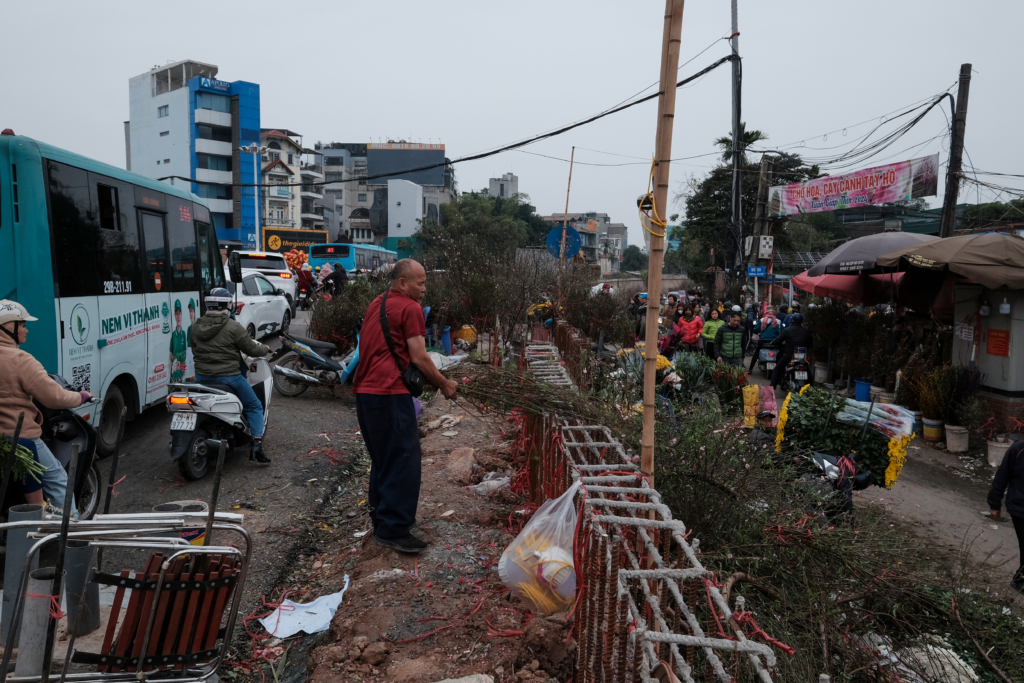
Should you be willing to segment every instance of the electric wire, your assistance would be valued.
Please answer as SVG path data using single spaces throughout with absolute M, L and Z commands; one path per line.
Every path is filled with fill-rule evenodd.
M 526 146 L 545 139 L 551 138 L 653 99 L 661 95 L 660 91 L 621 106 L 613 108 L 561 128 L 491 150 L 437 163 L 424 165 L 409 169 L 332 181 L 322 181 L 310 183 L 226 183 L 221 186 L 244 187 L 285 187 L 322 186 L 355 182 L 363 182 L 383 178 L 391 178 L 403 174 L 419 172 L 485 158 Z M 676 83 L 676 89 L 701 77 L 725 63 L 739 59 L 731 54 L 720 59 L 699 72 Z M 194 178 L 172 175 L 156 179 L 159 180 L 177 179 L 188 182 L 197 182 Z

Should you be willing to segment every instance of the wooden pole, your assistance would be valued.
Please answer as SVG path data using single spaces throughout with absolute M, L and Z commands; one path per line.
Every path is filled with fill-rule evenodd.
M 559 254 L 560 262 L 560 266 L 565 260 L 567 229 L 569 198 L 571 187 L 571 179 L 574 162 L 574 152 L 575 148 L 573 145 L 571 155 L 569 175 L 567 187 L 567 194 L 565 212 L 561 237 Z
M 940 225 L 940 237 L 952 237 L 956 221 L 956 206 L 959 188 L 967 110 L 969 90 L 972 70 L 972 64 L 966 63 L 961 66 L 957 99 L 953 125 L 953 136 L 951 142 L 950 158 L 947 170 L 946 186 Z
M 653 189 L 655 206 L 659 218 L 664 221 L 668 214 L 668 191 L 676 92 L 675 80 L 679 64 L 680 42 L 684 0 L 666 0 L 661 67 L 660 92 L 657 123 Z M 643 424 L 641 451 L 641 471 L 653 486 L 656 372 L 658 328 L 664 247 L 664 228 L 652 224 L 653 232 L 650 236 L 650 248 L 646 328 L 645 334 L 644 397 Z

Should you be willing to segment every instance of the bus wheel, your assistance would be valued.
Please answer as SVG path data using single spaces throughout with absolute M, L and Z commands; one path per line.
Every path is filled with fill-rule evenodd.
M 126 403 L 123 395 L 117 384 L 111 384 L 106 392 L 100 414 L 100 420 L 97 432 L 97 454 L 101 457 L 106 457 L 112 455 L 116 446 L 118 426 L 121 412 Z

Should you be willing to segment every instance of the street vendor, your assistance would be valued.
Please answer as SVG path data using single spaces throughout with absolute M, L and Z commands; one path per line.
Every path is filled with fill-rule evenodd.
M 988 497 L 991 518 L 996 521 L 1000 521 L 1002 504 L 1005 493 L 1006 508 L 1013 524 L 1019 546 L 1020 558 L 1020 565 L 1010 582 L 1016 590 L 1024 593 L 1024 458 L 1021 454 L 1024 449 L 1024 441 L 1016 441 L 1006 452 L 994 478 Z

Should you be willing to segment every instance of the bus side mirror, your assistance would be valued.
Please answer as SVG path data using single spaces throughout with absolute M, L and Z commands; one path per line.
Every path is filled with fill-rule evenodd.
M 228 257 L 228 262 L 229 278 L 232 283 L 241 283 L 243 279 L 242 274 L 242 270 L 240 258 L 240 254 L 237 252 L 231 252 Z

